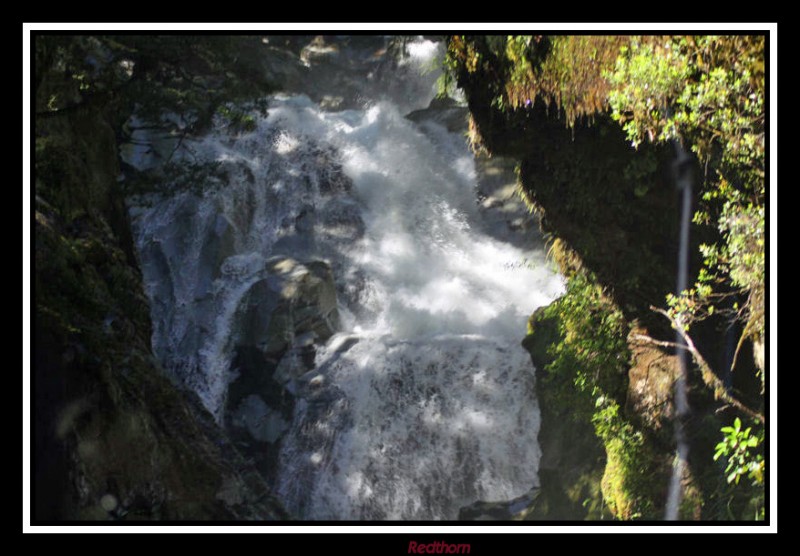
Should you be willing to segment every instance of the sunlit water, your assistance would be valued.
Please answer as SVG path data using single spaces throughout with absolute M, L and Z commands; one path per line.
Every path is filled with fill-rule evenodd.
M 537 483 L 539 413 L 534 393 L 534 368 L 520 344 L 529 314 L 562 292 L 562 280 L 549 270 L 540 251 L 526 252 L 492 237 L 476 198 L 475 164 L 463 138 L 432 122 L 415 123 L 404 118 L 409 99 L 402 99 L 402 112 L 391 98 L 366 103 L 361 109 L 327 113 L 305 96 L 273 96 L 267 117 L 259 119 L 256 130 L 234 136 L 220 131 L 191 146 L 193 159 L 220 161 L 226 172 L 225 182 L 197 194 L 187 192 L 132 210 L 154 322 L 153 348 L 173 375 L 196 391 L 208 409 L 221 421 L 236 337 L 235 310 L 244 294 L 264 273 L 264 261 L 274 254 L 290 254 L 301 260 L 325 259 L 332 265 L 337 283 L 343 330 L 317 351 L 314 379 L 289 383 L 296 398 L 294 418 L 281 443 L 277 493 L 292 513 L 306 519 L 455 519 L 460 508 L 478 500 L 504 500 L 521 495 Z M 419 40 L 407 46 L 411 64 L 420 66 L 436 52 L 433 43 Z M 203 252 L 213 241 L 226 244 L 224 261 Z M 306 213 L 314 216 L 301 226 Z

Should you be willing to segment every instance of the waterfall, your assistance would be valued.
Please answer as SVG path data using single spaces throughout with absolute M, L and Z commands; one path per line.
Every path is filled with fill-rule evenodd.
M 221 425 L 246 427 L 255 439 L 247 449 L 271 451 L 275 490 L 291 512 L 304 519 L 456 519 L 459 508 L 479 500 L 509 500 L 537 485 L 539 412 L 534 392 L 534 369 L 521 344 L 529 314 L 563 292 L 563 280 L 548 267 L 535 229 L 516 230 L 530 216 L 495 174 L 480 172 L 461 132 L 448 125 L 454 114 L 464 118 L 465 108 L 451 105 L 409 113 L 429 105 L 436 74 L 423 71 L 441 50 L 435 43 L 421 38 L 404 44 L 404 56 L 389 65 L 364 46 L 334 49 L 336 72 L 352 71 L 348 100 L 330 107 L 330 91 L 312 90 L 311 94 L 272 95 L 266 116 L 257 116 L 254 130 L 234 132 L 220 129 L 184 145 L 177 159 L 207 169 L 202 187 L 133 200 L 131 213 L 153 319 L 153 349 L 176 381 L 192 389 Z M 280 318 L 298 322 L 303 311 L 288 293 L 329 272 L 336 292 L 335 315 L 308 333 L 294 329 L 279 339 L 264 336 Z M 232 387 L 260 372 L 258 396 L 236 390 L 243 404 L 234 407 Z M 255 363 L 241 363 L 255 353 Z

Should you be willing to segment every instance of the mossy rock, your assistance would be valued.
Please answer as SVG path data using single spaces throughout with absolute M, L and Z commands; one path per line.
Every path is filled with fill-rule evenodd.
M 279 519 L 287 516 L 257 471 L 238 452 L 196 398 L 167 379 L 151 352 L 149 310 L 140 275 L 122 237 L 110 226 L 122 203 L 115 185 L 115 140 L 101 114 L 90 114 L 79 123 L 66 121 L 47 125 L 47 146 L 37 150 L 38 166 L 52 165 L 37 181 L 35 223 L 35 288 L 33 380 L 34 448 L 34 520 Z M 124 218 L 115 220 L 126 231 Z

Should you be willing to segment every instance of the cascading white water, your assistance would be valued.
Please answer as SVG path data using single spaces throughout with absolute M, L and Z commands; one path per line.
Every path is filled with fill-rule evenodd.
M 202 194 L 183 193 L 132 210 L 148 293 L 153 303 L 154 350 L 178 378 L 198 392 L 206 407 L 221 421 L 227 388 L 233 377 L 233 347 L 247 331 L 236 329 L 236 309 L 251 285 L 265 276 L 265 261 L 277 253 L 329 261 L 336 279 L 343 329 L 317 350 L 314 371 L 286 385 L 296 398 L 293 418 L 281 441 L 276 491 L 291 512 L 305 519 L 456 519 L 459 508 L 479 500 L 505 500 L 521 495 L 537 483 L 539 414 L 533 388 L 534 368 L 520 343 L 529 314 L 561 293 L 563 281 L 546 266 L 542 251 L 527 251 L 496 238 L 491 212 L 478 204 L 475 162 L 462 137 L 430 119 L 406 120 L 404 113 L 415 106 L 386 99 L 355 109 L 327 113 L 306 96 L 275 96 L 254 131 L 234 136 L 219 131 L 192 145 L 195 159 L 221 162 L 227 174 L 223 185 L 206 189 Z M 416 41 L 406 49 L 424 58 L 432 53 L 431 41 Z

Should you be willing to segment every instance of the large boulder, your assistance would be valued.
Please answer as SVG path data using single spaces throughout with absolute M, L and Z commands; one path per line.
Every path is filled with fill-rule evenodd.
M 468 130 L 468 123 L 469 111 L 466 106 L 459 105 L 456 101 L 449 97 L 437 97 L 432 100 L 427 108 L 413 111 L 405 116 L 408 119 L 419 124 L 426 121 L 433 121 L 445 127 L 449 132 L 460 133 L 466 133 Z
M 235 377 L 229 385 L 226 403 L 226 426 L 240 449 L 253 460 L 261 473 L 269 480 L 274 479 L 280 440 L 289 427 L 294 406 L 293 383 L 313 368 L 317 346 L 325 343 L 339 328 L 339 318 L 333 274 L 328 264 L 321 261 L 302 263 L 290 257 L 274 257 L 266 261 L 264 277 L 253 283 L 241 300 L 238 310 L 237 337 L 232 371 Z
M 339 327 L 339 319 L 333 275 L 329 265 L 321 260 L 303 264 L 289 257 L 274 257 L 266 262 L 267 275 L 253 284 L 242 299 L 239 309 L 241 317 L 241 345 L 254 347 L 266 354 L 274 354 L 286 349 L 297 338 L 312 336 L 315 342 L 325 342 Z

